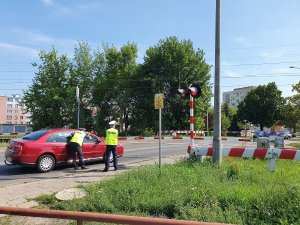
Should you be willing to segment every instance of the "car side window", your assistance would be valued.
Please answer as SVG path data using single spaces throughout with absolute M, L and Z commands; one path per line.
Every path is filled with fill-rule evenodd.
M 98 141 L 97 137 L 92 135 L 90 135 L 91 139 L 85 138 L 84 139 L 84 143 L 97 143 Z
M 47 142 L 52 142 L 67 143 L 68 136 L 71 134 L 68 132 L 59 132 L 57 133 L 56 133 L 50 136 L 47 140 Z

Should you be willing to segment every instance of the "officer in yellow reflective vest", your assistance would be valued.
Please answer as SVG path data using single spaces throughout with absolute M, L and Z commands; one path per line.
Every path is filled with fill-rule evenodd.
M 82 169 L 86 169 L 85 162 L 84 164 L 82 148 L 84 138 L 86 138 L 90 139 L 90 136 L 86 133 L 84 128 L 79 128 L 79 130 L 74 132 L 71 134 L 70 145 L 70 149 L 73 161 L 73 165 L 75 170 L 78 170 L 78 166 L 76 162 L 76 154 L 79 160 L 79 165 L 81 168 Z
M 117 148 L 118 142 L 118 130 L 115 129 L 115 125 L 116 121 L 111 121 L 110 123 L 109 121 L 110 128 L 106 130 L 106 137 L 105 142 L 106 146 L 105 161 L 105 169 L 102 171 L 104 172 L 108 172 L 109 170 L 110 158 L 111 152 L 113 155 L 113 161 L 114 169 L 117 170 L 118 168 Z

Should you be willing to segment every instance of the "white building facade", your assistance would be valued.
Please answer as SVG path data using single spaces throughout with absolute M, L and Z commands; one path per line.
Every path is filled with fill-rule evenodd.
M 233 106 L 237 107 L 240 102 L 244 99 L 249 92 L 250 91 L 256 87 L 254 86 L 249 86 L 247 87 L 237 88 L 232 91 L 227 92 L 223 92 L 223 103 L 225 103 L 231 106 Z

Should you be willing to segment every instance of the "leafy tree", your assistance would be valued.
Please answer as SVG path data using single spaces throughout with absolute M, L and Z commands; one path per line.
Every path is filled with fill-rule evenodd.
M 137 48 L 135 44 L 129 44 L 122 46 L 120 50 L 118 50 L 114 47 L 104 46 L 104 52 L 102 53 L 98 52 L 96 58 L 96 69 L 94 86 L 93 91 L 93 102 L 99 109 L 100 114 L 98 116 L 99 128 L 104 129 L 109 119 L 115 119 L 119 121 L 121 125 L 120 128 L 123 132 L 123 124 L 125 134 L 131 122 L 132 112 L 134 105 L 133 93 L 135 88 L 134 83 L 135 82 L 134 77 L 137 67 L 136 61 L 137 55 Z
M 280 123 L 285 125 L 287 127 L 293 128 L 293 131 L 296 132 L 298 126 L 299 127 L 300 125 L 300 83 L 297 84 L 293 86 L 293 91 L 299 92 L 298 93 L 290 97 L 285 98 L 286 102 L 283 108 L 283 117 Z
M 41 65 L 33 64 L 34 67 L 38 67 L 38 71 L 36 73 L 31 86 L 24 93 L 24 97 L 23 102 L 31 113 L 31 117 L 34 129 L 38 129 L 48 127 L 61 127 L 69 124 L 72 120 L 72 114 L 69 113 L 72 111 L 72 105 L 70 108 L 69 101 L 71 97 L 69 90 L 70 87 L 69 82 L 70 74 L 69 72 L 71 65 L 66 55 L 58 56 L 56 50 L 53 49 L 49 52 L 42 51 L 39 55 L 41 60 Z
M 73 109 L 72 114 L 72 123 L 73 127 L 77 127 L 77 102 L 75 97 L 76 87 L 80 88 L 79 89 L 80 109 L 80 122 L 79 127 L 85 127 L 89 130 L 92 130 L 92 126 L 93 120 L 91 114 L 92 109 L 93 109 L 92 105 L 90 101 L 92 97 L 93 82 L 95 74 L 95 64 L 94 57 L 91 53 L 91 49 L 89 45 L 85 42 L 80 42 L 76 48 L 75 46 L 74 56 L 72 61 L 72 65 L 71 69 L 69 82 L 70 86 L 68 90 L 68 95 L 74 97 L 70 99 L 69 103 L 71 107 L 69 108 Z
M 246 120 L 252 123 L 252 124 L 259 125 L 261 130 L 263 130 L 263 127 L 271 127 L 277 121 L 282 118 L 281 111 L 282 113 L 282 107 L 284 100 L 281 95 L 281 91 L 279 90 L 274 82 L 265 85 L 261 85 L 254 89 L 250 91 L 243 101 L 238 105 L 238 117 L 240 121 Z
M 225 103 L 221 105 L 221 120 L 222 132 L 224 133 L 229 130 L 234 131 L 240 130 L 239 129 L 237 123 L 236 114 L 237 116 L 237 108 L 229 105 Z
M 226 131 L 228 131 L 228 129 L 230 126 L 230 122 L 231 122 L 228 116 L 225 115 L 225 113 L 221 113 L 221 129 L 222 135 L 226 135 Z
M 199 99 L 195 99 L 195 124 L 197 129 L 204 129 L 204 120 L 211 96 L 211 89 L 209 85 L 210 72 L 210 66 L 204 61 L 204 53 L 201 49 L 194 50 L 192 42 L 184 40 L 180 41 L 175 37 L 171 37 L 162 40 L 155 46 L 148 49 L 144 58 L 144 63 L 142 64 L 136 79 L 139 80 L 135 95 L 136 107 L 134 111 L 133 129 L 141 129 L 146 126 L 152 127 L 158 130 L 158 110 L 154 110 L 154 95 L 157 93 L 163 93 L 165 98 L 164 100 L 163 119 L 163 129 L 188 129 L 189 125 L 189 99 L 183 99 L 177 95 L 177 87 L 186 88 L 191 84 L 195 82 L 199 83 L 202 88 L 202 95 Z

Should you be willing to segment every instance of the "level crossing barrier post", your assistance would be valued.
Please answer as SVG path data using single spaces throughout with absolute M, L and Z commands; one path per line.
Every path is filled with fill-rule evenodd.
M 222 151 L 222 156 L 231 157 L 255 158 L 268 159 L 269 167 L 269 171 L 274 171 L 276 167 L 276 159 L 300 160 L 300 150 L 291 149 L 267 148 L 223 148 Z M 193 152 L 196 156 L 200 155 L 205 156 L 212 156 L 213 154 L 213 148 L 211 147 L 197 147 L 199 146 L 192 148 L 191 152 Z

